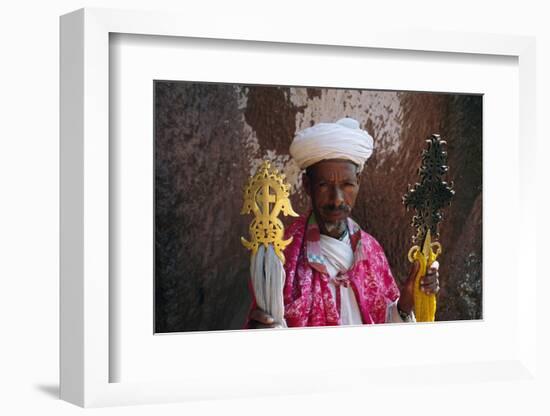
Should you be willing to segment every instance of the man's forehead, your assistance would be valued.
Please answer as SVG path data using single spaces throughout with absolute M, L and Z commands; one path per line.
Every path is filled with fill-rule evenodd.
M 355 176 L 358 172 L 358 166 L 352 162 L 346 159 L 327 159 L 316 163 L 308 168 L 316 174 L 314 175 L 321 177 L 325 176 L 344 175 L 351 175 Z

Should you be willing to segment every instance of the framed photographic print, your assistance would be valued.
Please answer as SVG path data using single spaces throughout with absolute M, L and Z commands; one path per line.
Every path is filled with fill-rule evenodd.
M 532 136 L 534 110 L 534 42 L 531 38 L 469 34 L 398 33 L 351 29 L 327 40 L 321 32 L 278 31 L 275 27 L 251 27 L 246 36 L 232 34 L 229 26 L 180 25 L 181 16 L 157 13 L 86 9 L 61 17 L 61 397 L 82 407 L 277 394 L 316 393 L 360 389 L 385 390 L 399 379 L 416 379 L 419 383 L 460 381 L 525 380 L 533 378 L 536 323 L 528 317 L 536 298 L 518 283 L 519 264 L 526 264 L 524 241 L 533 241 L 533 216 L 525 215 L 533 190 L 528 178 L 534 159 L 532 147 L 518 144 Z M 360 186 L 352 213 L 354 220 L 380 243 L 399 287 L 404 283 L 410 267 L 407 256 L 415 230 L 401 200 L 416 181 L 426 139 L 436 132 L 447 142 L 448 178 L 456 193 L 441 222 L 440 293 L 435 323 L 397 324 L 363 325 L 245 330 L 252 301 L 247 283 L 251 256 L 239 239 L 246 237 L 251 218 L 241 215 L 244 186 L 265 159 L 286 176 L 294 209 L 301 215 L 314 210 L 304 189 L 303 169 L 292 160 L 288 150 L 295 135 L 315 125 L 351 118 L 356 129 L 372 137 L 375 148 L 357 176 Z M 521 219 L 503 240 L 500 230 L 508 217 Z M 498 261 L 510 248 L 509 240 L 520 244 L 507 263 Z M 535 282 L 536 272 L 521 276 Z M 282 218 L 287 229 L 294 220 Z

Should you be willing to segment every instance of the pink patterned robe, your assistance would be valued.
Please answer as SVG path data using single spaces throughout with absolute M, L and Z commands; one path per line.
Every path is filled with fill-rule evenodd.
M 286 279 L 283 291 L 286 323 L 290 327 L 340 325 L 340 318 L 337 303 L 330 292 L 328 272 L 321 256 L 320 231 L 313 214 L 306 217 L 299 217 L 285 230 L 285 239 L 293 236 L 293 242 L 284 250 Z M 362 230 L 352 219 L 348 217 L 348 227 L 354 258 L 353 266 L 342 277 L 348 281 L 354 292 L 364 324 L 381 323 L 386 322 L 386 312 L 389 304 L 396 301 L 400 294 L 381 246 L 374 238 Z

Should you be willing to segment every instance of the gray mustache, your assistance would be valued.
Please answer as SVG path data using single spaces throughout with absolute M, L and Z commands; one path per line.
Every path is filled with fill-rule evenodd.
M 323 206 L 323 210 L 325 210 L 329 212 L 338 212 L 349 213 L 351 209 L 350 208 L 349 206 L 344 204 L 345 205 L 336 206 L 332 204 L 327 205 Z

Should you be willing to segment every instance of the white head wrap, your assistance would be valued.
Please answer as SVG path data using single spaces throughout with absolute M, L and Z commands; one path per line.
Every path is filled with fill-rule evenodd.
M 311 127 L 304 129 L 296 134 L 289 150 L 291 155 L 300 167 L 304 169 L 322 160 L 331 159 L 345 159 L 354 162 L 362 170 L 367 159 L 371 156 L 373 149 L 373 139 L 366 131 L 359 128 L 359 124 L 355 119 L 349 118 L 343 118 L 334 123 L 319 123 Z

